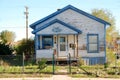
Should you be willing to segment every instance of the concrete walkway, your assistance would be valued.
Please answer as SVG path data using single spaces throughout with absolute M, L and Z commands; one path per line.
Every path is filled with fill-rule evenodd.
M 66 75 L 53 75 L 52 77 L 48 78 L 0 78 L 0 80 L 120 80 L 120 79 L 110 78 L 112 79 L 108 78 L 72 78 Z

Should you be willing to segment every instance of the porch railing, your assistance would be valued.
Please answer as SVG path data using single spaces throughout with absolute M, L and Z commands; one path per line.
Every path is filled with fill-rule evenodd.
M 52 60 L 53 49 L 44 49 L 40 50 L 37 50 L 36 53 L 36 59 L 43 58 L 51 58 Z

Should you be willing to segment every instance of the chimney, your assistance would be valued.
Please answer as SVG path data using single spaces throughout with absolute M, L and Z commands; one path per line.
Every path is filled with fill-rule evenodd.
M 58 11 L 62 9 L 57 9 L 57 11 Z

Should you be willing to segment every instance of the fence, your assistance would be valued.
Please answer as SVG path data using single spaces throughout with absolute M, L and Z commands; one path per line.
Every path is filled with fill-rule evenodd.
M 27 56 L 27 54 L 24 60 L 24 66 L 23 63 L 23 56 L 21 55 L 13 55 L 15 56 L 11 55 L 0 55 L 0 73 L 4 73 L 2 72 L 7 73 L 23 73 L 23 70 L 25 72 L 29 72 L 33 71 L 33 69 L 37 68 L 37 66 L 33 66 L 31 65 L 36 64 L 35 60 L 33 55 Z
M 104 75 L 105 74 L 115 74 L 117 70 L 118 75 L 119 73 L 120 75 L 120 67 L 116 69 L 117 68 L 112 68 L 110 67 L 105 69 L 103 65 L 89 66 L 83 66 L 85 65 L 78 67 L 80 66 L 73 66 L 71 63 L 71 61 L 69 61 L 69 66 L 68 64 L 64 66 L 60 65 L 62 66 L 58 65 L 48 65 L 45 67 L 46 68 L 41 70 L 38 68 L 38 64 L 36 64 L 35 60 L 33 55 L 29 56 L 26 56 L 25 60 L 24 58 L 24 65 L 26 66 L 23 66 L 23 56 L 21 55 L 15 55 L 17 56 L 9 55 L 1 55 L 0 58 L 0 73 L 10 73 L 19 74 L 24 72 L 25 74 L 29 73 L 27 74 L 32 73 L 47 73 L 54 74 L 54 72 L 57 73 L 63 73 L 63 72 L 67 73 L 82 74 L 86 74 L 90 73 L 92 74 L 96 74 L 96 72 L 100 72 L 99 73 Z M 41 67 L 44 65 L 40 66 Z

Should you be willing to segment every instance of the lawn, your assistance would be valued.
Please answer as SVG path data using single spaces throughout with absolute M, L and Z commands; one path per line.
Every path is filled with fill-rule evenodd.
M 24 70 L 23 69 L 23 67 L 21 66 L 0 66 L 0 73 L 14 73 L 15 75 L 15 73 L 19 74 L 23 73 L 23 70 L 25 74 L 26 72 L 26 74 L 33 73 L 52 73 L 52 67 L 53 66 L 49 65 L 42 70 L 39 70 L 38 66 L 36 65 L 33 65 L 29 66 L 24 66 Z
M 96 65 L 92 66 L 82 66 L 78 68 L 74 67 L 72 67 L 72 75 L 69 76 L 74 77 L 93 77 L 91 78 L 95 77 L 106 78 L 120 78 L 120 69 L 118 68 L 110 67 L 105 69 L 103 65 Z
M 67 74 L 69 73 L 69 66 L 67 65 L 65 66 L 55 66 L 55 74 L 64 74 L 64 73 L 72 77 L 100 77 L 109 78 L 107 77 L 112 78 L 120 78 L 120 76 L 117 74 L 115 74 L 116 69 L 112 68 L 110 68 L 104 69 L 104 66 L 100 65 L 90 66 L 81 66 L 80 68 L 76 66 L 71 66 L 71 74 Z M 53 70 L 53 66 L 51 65 L 46 65 L 48 66 L 41 70 L 38 69 L 38 65 L 28 65 L 30 66 L 25 66 L 24 69 L 24 74 L 23 71 L 23 67 L 19 66 L 0 66 L 0 75 L 1 75 L 0 77 L 24 77 L 22 76 L 27 77 L 48 77 L 52 76 L 53 71 L 51 70 Z M 60 70 L 62 71 L 66 71 L 64 72 L 60 72 Z
M 21 56 L 14 57 L 4 56 L 0 59 L 0 75 L 1 75 L 0 77 L 20 77 L 22 76 L 29 77 L 27 76 L 32 77 L 48 77 L 52 75 L 53 73 L 53 68 L 52 64 L 46 66 L 42 69 L 40 71 L 40 67 L 43 65 L 47 65 L 43 63 L 46 63 L 44 59 L 39 65 L 35 63 L 35 62 L 31 60 L 31 61 L 29 60 L 25 62 L 25 66 L 23 68 L 22 63 L 22 61 Z M 112 78 L 111 77 L 115 78 L 120 77 L 119 74 L 120 76 L 120 66 L 119 66 L 120 64 L 117 63 L 117 67 L 119 68 L 115 68 L 114 63 L 113 65 L 108 67 L 109 68 L 104 68 L 104 65 L 100 65 L 88 66 L 83 65 L 78 67 L 79 66 L 71 66 L 71 73 L 68 71 L 70 71 L 69 69 L 69 65 L 67 64 L 63 66 L 58 65 L 60 66 L 55 65 L 55 74 L 66 74 L 72 77 L 108 77 Z M 41 64 L 42 63 L 44 64 Z
M 0 66 L 0 76 L 1 74 L 0 78 L 7 77 L 50 77 L 52 74 L 52 67 L 53 66 L 49 65 L 47 67 L 40 71 L 41 70 L 39 70 L 37 65 L 34 65 L 30 66 L 25 66 L 24 69 L 24 73 L 23 71 L 23 67 L 19 66 Z

